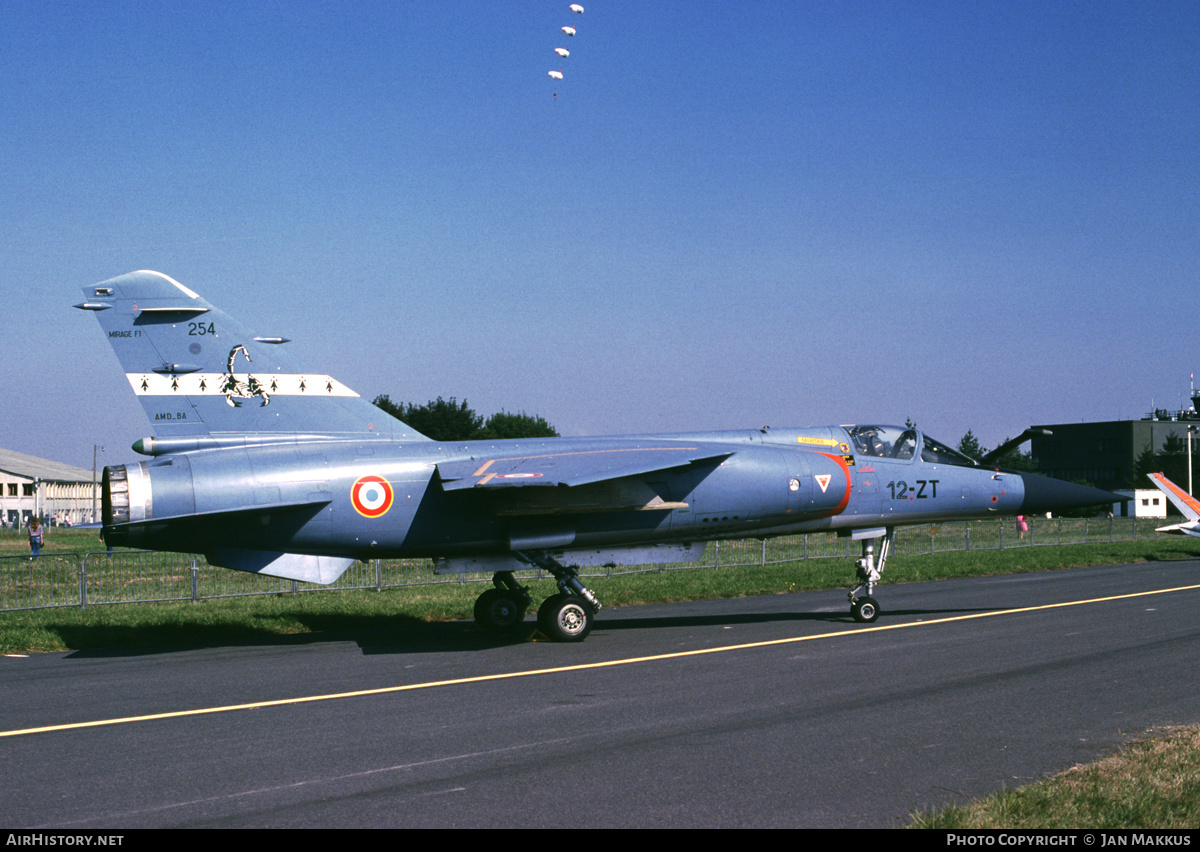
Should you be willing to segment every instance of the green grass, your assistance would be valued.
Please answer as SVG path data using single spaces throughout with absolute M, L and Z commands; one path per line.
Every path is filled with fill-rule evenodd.
M 43 552 L 80 552 L 104 550 L 105 546 L 99 537 L 99 529 L 82 529 L 59 527 L 44 527 L 44 539 Z M 29 547 L 27 530 L 0 529 L 0 556 L 29 554 Z
M 1193 829 L 1200 824 L 1200 726 L 1153 731 L 1121 749 L 1118 753 L 1091 764 L 1077 766 L 1035 784 L 1015 790 L 1005 790 L 974 803 L 914 814 L 909 827 L 943 829 L 1042 829 L 1046 828 Z
M 0 649 L 7 653 L 140 647 L 169 648 L 276 642 L 299 636 L 324 634 L 385 639 L 389 632 L 408 624 L 464 618 L 479 590 L 440 584 L 408 590 L 327 592 L 298 595 L 274 595 L 214 599 L 195 602 L 166 602 L 16 611 L 0 614 Z
M 403 625 L 469 619 L 482 584 L 440 583 L 374 591 L 316 591 L 158 603 L 129 603 L 0 612 L 0 653 L 19 653 L 140 646 L 174 646 L 267 640 L 323 632 L 355 633 L 390 630 Z M 606 607 L 849 588 L 853 578 L 853 561 L 842 557 L 757 566 L 672 570 L 587 579 Z M 892 556 L 885 571 L 885 584 L 1061 569 L 1080 566 L 1194 557 L 1197 548 L 1187 539 L 1165 538 L 1131 542 Z M 551 579 L 533 584 L 535 600 L 554 592 Z M 213 569 L 216 576 L 245 576 Z

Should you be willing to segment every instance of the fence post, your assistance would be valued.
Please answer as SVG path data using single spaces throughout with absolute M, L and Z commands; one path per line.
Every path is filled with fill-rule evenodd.
M 375 561 L 376 585 L 376 590 L 381 592 L 383 587 L 382 578 L 382 559 L 376 559 Z
M 766 540 L 765 538 L 761 540 L 761 557 L 760 564 L 765 567 L 766 563 Z
M 720 566 L 720 558 L 719 554 L 720 546 L 720 541 L 718 540 L 714 542 L 714 569 L 718 569 Z
M 804 559 L 808 561 L 809 555 L 809 534 L 805 533 L 804 536 Z
M 999 548 L 997 549 L 1004 550 L 1004 523 L 1003 519 L 999 519 Z
M 87 576 L 86 553 L 80 558 L 78 570 L 80 601 L 80 609 L 86 609 L 87 603 Z
M 970 552 L 971 534 L 971 527 L 969 521 L 966 526 L 965 550 Z
M 199 600 L 198 585 L 198 569 L 197 558 L 193 554 L 191 561 L 191 582 L 192 600 L 194 602 Z
M 1062 519 L 1060 517 L 1057 521 L 1057 529 L 1056 544 L 1061 546 Z

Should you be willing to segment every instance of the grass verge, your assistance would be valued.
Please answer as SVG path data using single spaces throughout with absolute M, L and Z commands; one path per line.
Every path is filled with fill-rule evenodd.
M 1016 790 L 1006 790 L 970 804 L 914 814 L 909 827 L 941 829 L 1039 829 L 1067 827 L 1125 829 L 1193 829 L 1200 824 L 1200 726 L 1154 730 L 1124 747 L 1117 753 L 1090 764 L 1077 766 L 1044 780 Z
M 251 641 L 321 632 L 388 631 L 407 624 L 470 619 L 481 585 L 445 583 L 376 591 L 322 591 L 249 597 L 207 599 L 196 602 L 142 603 L 0 612 L 0 654 L 145 646 L 201 645 Z M 853 562 L 843 558 L 826 558 L 773 565 L 709 569 L 673 570 L 586 580 L 607 607 L 849 588 L 853 575 Z M 885 577 L 886 584 L 1193 557 L 1196 549 L 1190 540 L 1173 539 L 894 556 L 889 560 Z M 535 600 L 553 593 L 552 583 L 547 579 L 534 588 Z

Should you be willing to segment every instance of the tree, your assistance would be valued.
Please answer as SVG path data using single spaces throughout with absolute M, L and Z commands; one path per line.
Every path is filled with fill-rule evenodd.
M 422 434 L 434 440 L 443 441 L 473 440 L 477 438 L 484 420 L 470 408 L 466 400 L 459 404 L 454 396 L 448 401 L 440 397 L 422 406 L 411 403 L 396 406 L 385 394 L 374 399 L 374 404 Z
M 392 402 L 388 395 L 380 395 L 372 400 L 372 404 L 378 407 L 394 418 L 401 419 L 401 415 L 403 411 L 403 405 L 398 405 Z
M 977 460 L 984 455 L 984 451 L 976 438 L 973 434 L 973 430 L 968 429 L 967 433 L 963 436 L 958 445 L 957 450 L 970 458 Z
M 1022 452 L 1015 447 L 993 460 L 989 466 L 1024 472 L 1036 472 L 1038 467 L 1037 459 L 1029 452 Z M 1001 444 L 1009 442 L 1007 435 Z M 985 456 L 988 450 L 984 450 Z
M 1156 455 L 1149 441 L 1147 441 L 1143 449 L 1136 459 L 1134 469 L 1134 482 L 1129 484 L 1136 488 L 1144 488 L 1150 486 L 1147 478 L 1150 473 L 1159 472 L 1161 468 Z
M 1170 434 L 1165 439 L 1160 452 L 1155 455 L 1156 471 L 1162 471 L 1166 477 L 1177 483 L 1182 483 L 1185 487 L 1188 480 L 1187 463 L 1187 451 L 1185 441 L 1180 435 Z M 1147 481 L 1143 478 L 1138 487 L 1144 487 Z
M 1162 454 L 1167 456 L 1182 455 L 1186 454 L 1186 447 L 1183 439 L 1178 434 L 1168 434 L 1163 444 L 1162 450 Z
M 481 437 L 500 439 L 556 437 L 560 434 L 543 417 L 526 415 L 523 411 L 518 414 L 502 411 L 490 416 L 484 425 Z
M 523 413 L 517 414 L 502 411 L 492 415 L 486 421 L 470 408 L 466 400 L 459 403 L 454 396 L 447 401 L 441 397 L 419 406 L 414 403 L 396 405 L 387 395 L 381 395 L 372 400 L 376 406 L 431 439 L 441 441 L 456 441 L 517 438 L 554 437 L 559 434 L 544 418 Z

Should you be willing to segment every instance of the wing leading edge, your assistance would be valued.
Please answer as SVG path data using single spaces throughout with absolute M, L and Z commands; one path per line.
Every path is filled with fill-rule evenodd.
M 588 485 L 700 463 L 721 461 L 733 454 L 731 450 L 714 451 L 698 446 L 631 446 L 627 445 L 519 455 L 477 456 L 471 458 L 438 463 L 437 471 L 445 491 L 523 487 L 568 486 Z

